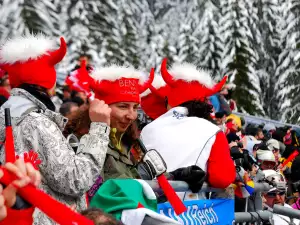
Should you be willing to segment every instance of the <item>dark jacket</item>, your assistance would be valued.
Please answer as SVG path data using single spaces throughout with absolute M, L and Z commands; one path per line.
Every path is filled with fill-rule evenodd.
M 132 160 L 131 153 L 128 147 L 124 153 L 123 153 L 115 147 L 110 143 L 107 151 L 103 172 L 104 172 L 102 177 L 106 180 L 110 179 L 119 178 L 132 178 L 136 179 L 140 178 L 140 176 L 136 168 L 135 164 Z

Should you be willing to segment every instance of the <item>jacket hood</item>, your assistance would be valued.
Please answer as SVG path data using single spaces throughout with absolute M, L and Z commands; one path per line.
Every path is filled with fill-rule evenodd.
M 4 141 L 5 137 L 5 127 L 4 108 L 10 108 L 10 110 L 12 121 L 12 126 L 16 125 L 23 120 L 26 115 L 33 111 L 37 111 L 39 110 L 43 112 L 49 119 L 56 123 L 62 130 L 67 122 L 67 119 L 57 113 L 48 110 L 46 106 L 40 101 L 32 95 L 23 89 L 16 88 L 11 90 L 11 95 L 7 101 L 0 107 L 0 141 Z

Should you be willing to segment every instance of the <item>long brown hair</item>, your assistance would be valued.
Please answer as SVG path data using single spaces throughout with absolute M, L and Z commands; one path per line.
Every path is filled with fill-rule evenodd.
M 64 135 L 67 136 L 73 133 L 76 137 L 80 139 L 82 136 L 88 133 L 90 127 L 91 121 L 89 117 L 89 110 L 88 106 L 85 106 L 81 108 L 69 119 L 64 131 Z M 128 128 L 125 132 L 122 138 L 122 142 L 127 146 L 134 149 L 136 154 L 134 156 L 136 160 L 140 159 L 142 155 L 137 139 L 140 135 L 140 130 L 139 132 L 137 121 L 134 121 Z
M 65 136 L 67 136 L 72 133 L 80 139 L 83 135 L 87 134 L 89 130 L 91 122 L 89 115 L 89 108 L 87 105 L 83 105 L 85 106 L 80 107 L 78 111 L 72 115 L 67 124 L 63 133 L 64 133 Z

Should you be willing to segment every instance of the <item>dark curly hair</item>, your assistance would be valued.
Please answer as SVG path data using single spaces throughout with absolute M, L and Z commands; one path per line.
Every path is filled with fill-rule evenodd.
M 192 100 L 194 101 L 190 101 L 182 103 L 180 106 L 185 107 L 188 109 L 188 117 L 195 117 L 202 118 L 208 120 L 212 122 L 213 121 L 210 114 L 213 112 L 213 106 L 207 102 L 206 101 Z

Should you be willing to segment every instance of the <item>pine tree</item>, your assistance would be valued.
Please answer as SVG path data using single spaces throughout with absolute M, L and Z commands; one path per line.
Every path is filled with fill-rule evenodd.
M 121 0 L 118 6 L 118 11 L 117 13 L 119 18 L 117 30 L 120 32 L 120 36 L 121 40 L 119 43 L 119 45 L 123 52 L 121 60 L 121 63 L 128 63 L 137 67 L 140 65 L 140 61 L 138 57 L 138 39 L 139 37 L 138 32 L 138 27 L 139 19 L 142 13 L 142 9 L 139 4 L 144 1 L 135 0 L 131 0 L 133 1 L 123 2 Z
M 93 14 L 92 12 L 93 2 L 80 0 L 68 0 L 64 1 L 58 2 L 60 11 L 58 12 L 61 17 L 61 21 L 64 27 L 60 28 L 60 31 L 66 40 L 68 44 L 68 51 L 66 56 L 61 66 L 64 65 L 62 69 L 63 69 L 65 74 L 69 72 L 75 67 L 78 62 L 79 56 L 84 53 L 93 56 L 93 59 L 98 53 L 97 47 L 94 43 L 94 37 L 90 35 L 90 31 L 89 27 L 91 18 Z M 97 58 L 94 59 L 97 61 Z
M 111 1 L 102 1 L 100 2 L 96 2 L 94 7 L 95 11 L 93 13 L 90 23 L 90 29 L 91 35 L 89 36 L 95 37 L 95 43 L 98 47 L 99 55 L 99 59 L 98 64 L 113 63 L 121 64 L 128 63 L 136 66 L 140 66 L 140 60 L 138 56 L 138 31 L 138 20 L 141 16 L 141 9 L 140 5 L 142 1 L 119 1 L 115 2 Z
M 279 101 L 275 87 L 278 78 L 275 73 L 277 68 L 277 63 L 280 52 L 280 28 L 277 23 L 280 19 L 280 10 L 278 0 L 257 0 L 255 1 L 248 2 L 249 12 L 250 17 L 249 17 L 254 43 L 254 48 L 258 55 L 255 71 L 259 79 L 259 93 L 260 101 L 267 116 L 273 119 L 279 119 Z
M 281 106 L 280 111 L 284 113 L 282 113 L 282 120 L 292 123 L 300 123 L 300 115 L 299 111 L 300 107 L 300 101 L 299 94 L 300 88 L 299 84 L 300 80 L 300 65 L 299 61 L 300 57 L 300 32 L 299 25 L 300 19 L 299 15 L 300 9 L 300 5 L 299 1 L 290 0 L 281 2 L 283 10 L 283 27 L 281 39 L 281 45 L 282 51 L 279 57 L 278 64 L 279 65 L 276 74 L 279 79 L 276 88 L 281 98 Z
M 237 0 L 224 1 L 221 2 L 222 15 L 220 20 L 221 36 L 224 37 L 224 45 L 223 60 L 221 68 L 225 74 L 236 71 L 235 75 L 231 79 L 237 86 L 233 97 L 236 100 L 239 111 L 248 113 L 254 115 L 262 115 L 263 111 L 258 97 L 257 83 L 257 78 L 255 75 L 255 57 L 256 53 L 252 50 L 253 44 L 253 38 L 251 34 L 248 21 L 249 15 L 246 7 L 245 2 Z
M 210 71 L 217 78 L 221 78 L 223 74 L 220 74 L 220 68 L 222 53 L 224 48 L 222 39 L 220 35 L 220 31 L 219 22 L 221 14 L 220 13 L 220 1 L 215 1 L 208 0 L 204 2 L 204 6 L 201 1 L 198 4 L 197 14 L 201 19 L 197 28 L 197 35 L 200 39 L 199 44 L 197 65 L 201 66 L 201 67 Z M 204 8 L 203 13 L 200 9 Z
M 55 15 L 51 12 L 55 11 L 55 6 L 52 1 L 46 0 L 42 1 L 36 0 L 25 0 L 27 1 L 19 0 L 3 0 L 3 5 L 1 8 L 1 13 L 0 24 L 6 26 L 9 31 L 5 34 L 3 33 L 1 34 L 2 38 L 10 38 L 8 37 L 19 35 L 31 33 L 37 34 L 38 33 L 43 33 L 50 36 L 52 35 L 54 30 L 55 30 L 53 25 L 54 23 Z

